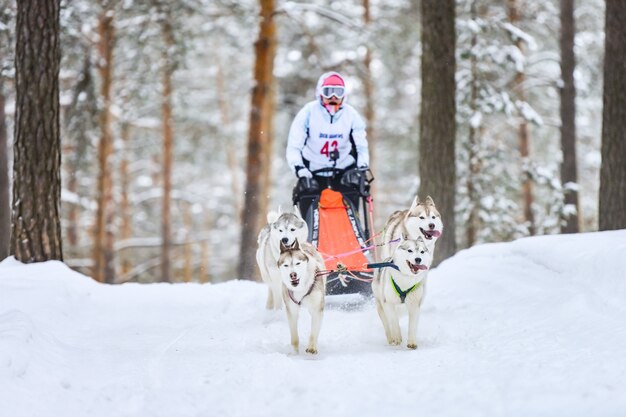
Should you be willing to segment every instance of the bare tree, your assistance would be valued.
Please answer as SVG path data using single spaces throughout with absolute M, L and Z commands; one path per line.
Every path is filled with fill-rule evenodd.
M 113 75 L 113 53 L 115 38 L 113 11 L 110 2 L 105 2 L 99 20 L 98 31 L 99 35 L 98 48 L 98 70 L 101 78 L 100 93 L 103 104 L 100 113 L 100 123 L 101 135 L 98 147 L 98 157 L 99 173 L 97 185 L 97 211 L 94 231 L 93 264 L 92 277 L 100 282 L 114 283 L 115 271 L 113 263 L 113 214 L 112 205 L 113 201 L 112 184 L 112 161 L 113 145 L 111 105 L 111 94 Z
M 579 206 L 578 191 L 567 184 L 577 184 L 576 137 L 576 108 L 575 104 L 576 92 L 574 82 L 575 59 L 574 50 L 575 23 L 574 18 L 574 0 L 561 0 L 561 9 L 560 13 L 561 27 L 560 47 L 561 53 L 561 68 L 562 86 L 560 90 L 561 104 L 560 110 L 561 116 L 561 147 L 563 154 L 563 161 L 561 165 L 561 181 L 565 188 L 565 204 L 575 207 L 575 212 L 567 216 L 565 225 L 561 226 L 561 233 L 577 233 L 579 229 Z
M 524 216 L 525 221 L 528 223 L 530 236 L 536 234 L 536 228 L 534 214 L 532 208 L 534 200 L 533 194 L 532 179 L 529 172 L 523 169 L 524 173 L 522 184 L 522 196 Z M 518 145 L 523 167 L 529 163 L 530 153 L 530 134 L 527 120 L 522 115 L 518 128 Z M 517 72 L 514 79 L 514 89 L 520 102 L 525 102 L 525 96 L 524 83 L 526 78 L 524 70 Z M 519 8 L 518 0 L 508 0 L 508 17 L 511 24 L 518 25 L 521 19 L 521 14 Z M 519 36 L 515 40 L 515 44 L 522 54 L 524 51 L 524 42 Z
M 469 214 L 466 229 L 467 246 L 470 247 L 476 242 L 476 235 L 479 228 L 479 201 L 480 196 L 478 191 L 476 182 L 480 169 L 480 161 L 478 153 L 478 143 L 480 140 L 480 126 L 476 127 L 471 122 L 469 127 L 468 150 L 469 172 L 467 176 L 466 181 L 469 204 Z M 478 36 L 477 31 L 473 31 L 471 39 L 470 68 L 472 80 L 470 88 L 470 107 L 473 115 L 477 111 L 478 93 L 478 65 L 475 48 L 478 42 Z M 474 22 L 477 18 L 476 0 L 471 0 L 470 11 L 471 18 Z
M 59 42 L 60 26 L 60 0 L 41 1 L 33 0 L 20 0 L 17 5 L 16 42 L 16 107 L 15 128 L 11 250 L 17 259 L 26 263 L 63 259 L 62 250 L 60 212 L 61 179 L 60 175 L 61 151 L 59 128 L 59 72 L 61 55 Z
M 367 123 L 366 132 L 369 145 L 370 159 L 370 167 L 375 171 L 376 157 L 376 138 L 374 128 L 375 120 L 374 103 L 373 78 L 371 69 L 372 63 L 372 55 L 369 38 L 368 42 L 365 46 L 365 53 L 363 63 L 363 68 L 364 72 L 362 77 L 365 97 L 365 107 L 364 116 Z M 366 29 L 371 29 L 372 23 L 371 15 L 370 0 L 363 0 L 363 23 Z
M 422 95 L 420 121 L 419 165 L 420 183 L 419 196 L 431 195 L 441 212 L 445 225 L 445 231 L 438 244 L 434 264 L 454 254 L 456 250 L 455 233 L 455 218 L 454 214 L 456 187 L 455 150 L 455 135 L 456 131 L 455 114 L 455 9 L 454 0 L 422 0 Z
M 162 56 L 162 104 L 163 142 L 163 193 L 161 227 L 162 244 L 161 251 L 161 282 L 171 282 L 171 250 L 172 246 L 171 217 L 171 192 L 172 186 L 171 182 L 173 157 L 173 131 L 172 108 L 172 79 L 174 71 L 174 65 L 171 55 L 171 49 L 174 44 L 174 36 L 169 14 L 165 14 L 165 17 L 161 21 L 161 26 L 164 45 Z
M 10 188 L 8 172 L 8 141 L 5 109 L 4 76 L 0 71 L 0 260 L 9 255 L 11 222 L 10 209 L 10 199 L 9 192 Z
M 256 57 L 254 74 L 255 84 L 252 93 L 246 169 L 246 191 L 242 225 L 239 276 L 245 279 L 251 279 L 257 275 L 255 259 L 256 237 L 261 225 L 261 209 L 263 205 L 260 199 L 267 198 L 267 191 L 264 186 L 263 173 L 269 160 L 265 153 L 271 149 L 271 127 L 266 124 L 271 123 L 273 70 L 276 49 L 275 0 L 260 0 L 260 26 L 258 39 L 255 43 L 255 53 Z
M 622 0 L 606 0 L 606 7 L 604 79 L 602 141 L 601 151 L 602 159 L 600 175 L 599 216 L 599 230 L 610 230 L 626 228 L 626 24 L 626 3 Z

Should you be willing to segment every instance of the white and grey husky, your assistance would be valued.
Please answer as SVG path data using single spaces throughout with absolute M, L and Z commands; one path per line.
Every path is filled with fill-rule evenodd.
M 378 269 L 372 282 L 372 290 L 376 300 L 376 307 L 384 328 L 388 343 L 392 345 L 398 345 L 402 344 L 402 339 L 397 308 L 402 305 L 406 305 L 409 317 L 408 330 L 408 342 L 407 347 L 411 349 L 417 349 L 416 337 L 421 305 L 424 299 L 427 274 L 432 261 L 432 253 L 428 248 L 421 236 L 416 239 L 408 239 L 404 235 L 399 245 L 395 250 L 391 258 L 385 259 L 394 266 Z
M 296 207 L 294 213 L 285 213 L 269 212 L 267 218 L 268 223 L 260 232 L 258 238 L 258 248 L 256 254 L 256 258 L 260 271 L 262 279 L 268 286 L 268 296 L 266 306 L 267 309 L 280 309 L 282 306 L 282 295 L 280 274 L 277 264 L 280 254 L 281 244 L 287 247 L 291 247 L 296 241 L 305 242 L 308 237 L 308 226 L 301 216 L 299 211 Z
M 324 311 L 326 277 L 318 273 L 324 269 L 324 260 L 314 246 L 304 241 L 300 244 L 297 239 L 294 244 L 288 247 L 281 242 L 281 251 L 277 264 L 279 268 L 282 282 L 282 293 L 290 329 L 291 343 L 297 354 L 299 350 L 298 320 L 301 307 L 306 307 L 311 317 L 311 330 L 306 352 L 312 354 L 317 354 L 317 343 Z
M 433 199 L 429 196 L 421 203 L 418 196 L 416 196 L 409 210 L 397 211 L 391 214 L 385 225 L 382 238 L 384 244 L 381 251 L 381 259 L 388 258 L 391 254 L 394 246 L 389 242 L 399 239 L 403 235 L 410 239 L 415 239 L 422 237 L 430 252 L 434 252 L 435 243 L 441 235 L 443 231 L 443 225 L 440 213 L 438 212 Z

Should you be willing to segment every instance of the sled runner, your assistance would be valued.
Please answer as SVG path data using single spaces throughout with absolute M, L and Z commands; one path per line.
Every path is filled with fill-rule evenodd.
M 371 293 L 370 281 L 372 277 L 372 271 L 365 266 L 372 261 L 373 256 L 367 248 L 371 246 L 370 237 L 370 184 L 374 179 L 369 169 L 352 168 L 346 171 L 334 168 L 326 168 L 313 172 L 316 178 L 300 178 L 293 192 L 293 197 L 309 227 L 309 240 L 323 256 L 327 270 L 332 272 L 327 275 L 326 294 Z M 330 177 L 319 177 L 323 173 L 331 173 Z

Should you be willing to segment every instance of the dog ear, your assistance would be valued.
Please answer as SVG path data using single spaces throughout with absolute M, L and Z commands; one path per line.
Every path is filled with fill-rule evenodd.
M 267 220 L 268 224 L 271 224 L 277 221 L 279 214 L 278 213 L 274 211 L 270 211 L 267 215 Z
M 290 250 L 290 248 L 285 245 L 281 239 L 280 244 L 280 252 L 281 254 Z
M 416 195 L 410 207 L 410 211 L 414 210 L 420 202 L 419 197 L 420 196 Z
M 432 198 L 430 197 L 432 196 L 427 196 L 425 202 L 423 202 L 427 205 L 432 205 L 434 206 L 435 204 Z
M 404 241 L 408 240 L 408 237 L 406 233 L 405 235 L 404 231 L 401 235 L 401 240 Z
M 295 241 L 294 242 L 291 248 L 293 250 L 298 250 L 300 249 L 300 245 L 297 238 L 293 240 Z
M 294 205 L 293 207 L 294 209 L 294 213 L 298 218 L 303 219 L 302 215 L 299 209 L 298 205 Z

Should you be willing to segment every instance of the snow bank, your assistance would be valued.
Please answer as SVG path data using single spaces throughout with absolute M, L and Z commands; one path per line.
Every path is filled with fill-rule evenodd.
M 611 232 L 527 238 L 510 243 L 482 245 L 461 252 L 431 272 L 418 334 L 419 350 L 387 346 L 372 301 L 356 297 L 329 297 L 317 356 L 291 353 L 285 314 L 264 311 L 266 289 L 259 283 L 235 281 L 215 285 L 169 284 L 106 286 L 74 272 L 59 262 L 24 265 L 10 258 L 0 263 L 0 415 L 13 416 L 311 416 L 556 416 L 617 416 L 626 410 L 625 308 L 626 230 Z M 308 335 L 308 314 L 301 315 L 301 337 Z

